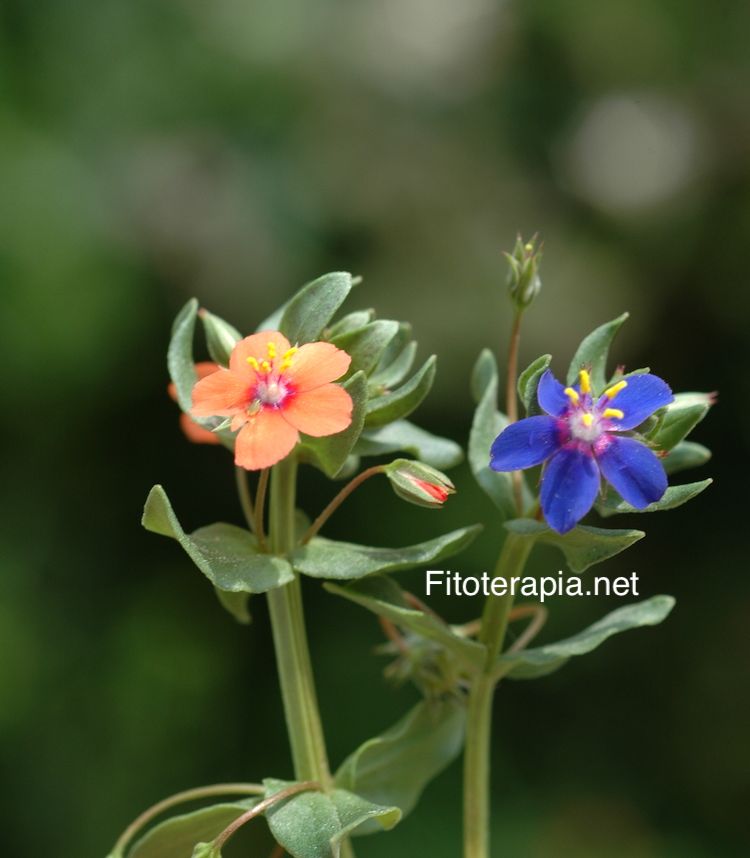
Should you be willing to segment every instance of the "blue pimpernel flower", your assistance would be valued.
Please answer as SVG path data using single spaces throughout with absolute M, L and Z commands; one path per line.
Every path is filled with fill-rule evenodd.
M 651 373 L 631 375 L 610 386 L 597 398 L 592 391 L 589 373 L 583 368 L 576 386 L 564 387 L 548 369 L 542 376 L 537 389 L 538 403 L 547 415 L 528 417 L 510 425 L 496 438 L 491 448 L 490 467 L 497 471 L 517 471 L 545 463 L 541 484 L 540 501 L 543 514 L 550 527 L 562 534 L 571 530 L 592 507 L 600 489 L 602 475 L 632 507 L 642 509 L 661 498 L 667 487 L 667 477 L 660 460 L 645 443 L 624 433 L 640 425 L 658 409 L 671 403 L 674 398 L 667 383 Z

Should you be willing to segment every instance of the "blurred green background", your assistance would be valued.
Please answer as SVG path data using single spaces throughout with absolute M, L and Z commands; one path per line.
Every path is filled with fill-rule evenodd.
M 240 522 L 229 457 L 220 449 L 191 447 L 178 433 L 176 408 L 167 400 L 164 356 L 171 318 L 190 295 L 248 332 L 302 283 L 330 269 L 349 269 L 365 277 L 349 304 L 413 322 L 422 354 L 439 353 L 438 384 L 416 417 L 425 427 L 464 442 L 471 418 L 467 376 L 481 346 L 505 350 L 509 320 L 500 250 L 511 248 L 516 230 L 545 238 L 544 293 L 527 316 L 521 362 L 550 350 L 560 371 L 585 332 L 627 308 L 634 314 L 614 349 L 616 361 L 650 366 L 679 389 L 720 390 L 720 404 L 693 437 L 715 449 L 715 461 L 684 481 L 714 474 L 716 485 L 692 504 L 669 514 L 622 522 L 648 529 L 648 538 L 609 565 L 611 574 L 639 572 L 643 595 L 675 593 L 678 608 L 663 626 L 624 635 L 544 681 L 503 685 L 496 701 L 497 740 L 493 751 L 495 854 L 526 858 L 712 858 L 747 854 L 750 585 L 745 571 L 745 495 L 739 490 L 748 438 L 746 242 L 750 227 L 750 5 L 726 0 L 630 0 L 503 3 L 490 0 L 274 0 L 68 0 L 6 1 L 0 10 L 0 295 L 0 347 L 4 359 L 0 637 L 0 764 L 3 776 L 2 841 L 6 855 L 97 858 L 136 813 L 165 794 L 205 782 L 290 775 L 265 606 L 256 598 L 252 627 L 239 627 L 220 609 L 207 583 L 174 544 L 139 529 L 140 509 L 151 484 L 163 482 L 187 528 L 219 519 Z M 396 720 L 415 694 L 387 687 L 371 649 L 380 639 L 374 618 L 306 584 L 311 639 L 332 759 L 338 762 L 363 739 Z M 405 506 L 372 482 L 330 524 L 329 535 L 396 545 L 479 519 L 488 523 L 482 538 L 450 567 L 472 573 L 492 568 L 498 537 L 491 512 L 463 468 L 454 474 L 460 493 L 441 514 Z M 457 856 L 460 842 L 459 766 L 455 765 L 430 788 L 418 810 L 391 834 L 360 841 L 360 856 Z M 615 601 L 555 599 L 546 640 L 575 631 L 612 608 Z M 302 475 L 307 511 L 316 512 L 333 491 L 317 474 Z M 453 600 L 438 605 L 453 620 L 475 616 L 479 605 Z M 557 554 L 539 554 L 535 568 L 548 574 L 561 567 Z M 422 572 L 403 575 L 421 593 Z

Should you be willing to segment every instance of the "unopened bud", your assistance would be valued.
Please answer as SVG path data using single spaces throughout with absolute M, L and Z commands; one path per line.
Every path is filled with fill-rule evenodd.
M 541 282 L 538 271 L 540 262 L 542 257 L 541 248 L 535 236 L 525 243 L 519 234 L 516 240 L 513 252 L 504 254 L 509 265 L 507 284 L 511 297 L 519 310 L 525 309 L 533 300 L 541 289 Z
M 390 481 L 395 493 L 404 500 L 420 506 L 432 508 L 441 507 L 451 493 L 455 493 L 455 487 L 448 477 L 441 472 L 429 466 L 417 461 L 399 459 L 386 466 L 384 472 Z

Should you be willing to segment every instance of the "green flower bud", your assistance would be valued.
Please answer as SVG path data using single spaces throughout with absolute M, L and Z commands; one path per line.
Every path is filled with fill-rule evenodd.
M 538 270 L 542 256 L 541 249 L 536 236 L 532 237 L 528 242 L 524 242 L 519 234 L 516 241 L 512 254 L 504 253 L 509 265 L 507 284 L 511 298 L 519 310 L 525 309 L 533 300 L 541 289 L 541 281 Z
M 417 505 L 430 508 L 440 508 L 450 494 L 455 493 L 455 487 L 446 475 L 439 471 L 418 461 L 399 459 L 386 466 L 384 472 L 390 481 L 395 493 L 404 500 Z

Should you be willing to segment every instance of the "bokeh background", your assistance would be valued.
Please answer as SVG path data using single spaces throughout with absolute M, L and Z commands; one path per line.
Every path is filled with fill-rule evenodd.
M 509 321 L 501 250 L 511 247 L 517 230 L 545 238 L 544 293 L 527 316 L 521 362 L 549 350 L 561 370 L 586 331 L 626 309 L 634 314 L 618 340 L 614 357 L 632 367 L 648 364 L 678 389 L 720 390 L 720 404 L 693 437 L 715 448 L 715 461 L 685 481 L 713 474 L 716 485 L 686 508 L 624 524 L 646 526 L 648 538 L 609 565 L 612 574 L 639 572 L 643 594 L 675 593 L 678 608 L 663 626 L 623 635 L 543 681 L 505 685 L 497 696 L 493 799 L 496 853 L 521 858 L 712 858 L 747 854 L 750 587 L 746 571 L 747 372 L 748 296 L 745 255 L 750 225 L 750 5 L 726 0 L 571 0 L 567 2 L 468 0 L 257 0 L 70 0 L 6 1 L 0 10 L 0 350 L 3 359 L 2 572 L 0 579 L 0 742 L 2 842 L 7 855 L 101 857 L 128 820 L 162 795 L 204 782 L 290 775 L 265 606 L 255 599 L 253 626 L 241 628 L 220 609 L 207 583 L 175 545 L 139 529 L 140 508 L 152 483 L 163 482 L 188 528 L 219 519 L 239 522 L 230 462 L 223 450 L 191 447 L 178 433 L 176 409 L 166 396 L 165 350 L 171 318 L 190 295 L 247 331 L 306 281 L 330 269 L 349 269 L 365 277 L 349 304 L 413 322 L 423 356 L 439 353 L 438 381 L 417 419 L 429 429 L 464 441 L 472 413 L 466 378 L 481 346 L 505 350 Z M 363 739 L 395 721 L 416 695 L 383 682 L 375 619 L 306 585 L 312 643 L 332 759 L 338 762 Z M 469 573 L 491 568 L 499 538 L 492 514 L 464 468 L 454 472 L 461 494 L 440 514 L 401 505 L 384 486 L 371 483 L 331 522 L 330 535 L 394 545 L 480 519 L 486 532 L 452 567 Z M 418 810 L 392 833 L 360 841 L 361 857 L 460 854 L 460 769 L 456 764 L 428 790 Z M 614 607 L 615 601 L 556 599 L 546 637 L 572 633 Z M 333 490 L 314 474 L 304 474 L 307 510 L 315 512 Z M 452 620 L 479 612 L 469 600 L 439 605 Z M 539 554 L 537 572 L 561 568 L 557 554 Z M 419 593 L 421 571 L 403 577 Z

